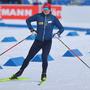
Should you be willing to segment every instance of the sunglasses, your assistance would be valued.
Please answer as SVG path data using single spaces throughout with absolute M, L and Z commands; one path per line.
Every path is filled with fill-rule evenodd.
M 46 11 L 50 10 L 48 7 L 46 7 L 44 8 L 42 9 Z

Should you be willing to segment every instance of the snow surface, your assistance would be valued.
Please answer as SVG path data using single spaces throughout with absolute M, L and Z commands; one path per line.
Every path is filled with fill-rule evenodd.
M 38 86 L 37 84 L 39 83 L 41 74 L 41 62 L 30 62 L 29 66 L 26 68 L 22 76 L 20 77 L 29 77 L 30 79 L 31 80 L 21 81 L 13 81 L 0 83 L 0 90 L 90 90 L 90 69 L 87 68 L 78 58 L 74 57 L 63 57 L 63 55 L 67 50 L 67 48 L 59 41 L 55 38 L 53 40 L 52 48 L 50 54 L 54 59 L 54 61 L 49 61 L 48 71 L 47 74 L 48 78 L 46 84 L 43 86 Z M 31 45 L 32 45 L 33 41 L 27 40 L 25 40 L 17 46 L 1 56 L 0 57 L 0 66 L 4 68 L 2 69 L 0 69 L 0 78 L 13 76 L 12 75 L 19 70 L 20 66 L 16 67 L 11 67 L 3 66 L 10 58 L 19 57 L 21 56 L 26 57 Z M 86 35 L 86 32 L 80 32 L 78 31 L 79 36 L 66 36 L 69 31 L 70 33 L 69 29 L 68 31 L 64 31 L 64 32 L 61 36 L 61 40 L 72 49 L 77 49 L 84 55 L 80 57 L 80 58 L 90 66 L 90 35 Z M 26 28 L 21 28 L 21 31 L 20 28 L 2 27 L 0 27 L 0 54 L 1 53 L 3 52 L 13 45 L 17 43 L 17 42 L 12 42 L 8 43 L 2 42 L 1 41 L 4 37 L 12 36 L 16 38 L 18 42 L 28 36 L 29 34 L 30 36 L 30 31 Z M 38 52 L 41 53 L 41 52 L 42 51 Z

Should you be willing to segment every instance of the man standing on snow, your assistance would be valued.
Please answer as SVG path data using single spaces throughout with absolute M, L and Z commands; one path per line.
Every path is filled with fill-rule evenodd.
M 20 76 L 23 72 L 25 68 L 26 68 L 30 61 L 36 54 L 38 52 L 39 52 L 40 49 L 42 49 L 42 69 L 41 80 L 43 81 L 45 80 L 47 76 L 46 74 L 47 72 L 48 62 L 47 58 L 48 60 L 48 56 L 51 48 L 52 43 L 53 31 L 54 26 L 56 26 L 59 30 L 57 34 L 60 36 L 60 34 L 64 31 L 63 27 L 59 21 L 55 16 L 51 14 L 51 4 L 47 3 L 45 3 L 42 8 L 42 13 L 40 13 L 28 18 L 26 21 L 27 25 L 31 32 L 34 32 L 35 31 L 32 26 L 31 23 L 31 22 L 36 21 L 37 23 L 37 31 L 36 29 L 37 34 L 34 42 L 33 45 L 32 45 L 30 50 L 20 69 L 18 72 L 13 75 L 10 79 L 15 79 Z

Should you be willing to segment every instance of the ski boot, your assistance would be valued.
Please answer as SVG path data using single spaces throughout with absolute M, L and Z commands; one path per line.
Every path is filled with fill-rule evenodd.
M 23 72 L 24 71 L 20 70 L 19 71 L 9 78 L 9 79 L 13 80 L 14 79 L 18 79 L 19 75 L 20 77 Z
M 46 81 L 47 77 L 45 73 L 44 72 L 41 76 L 41 81 Z

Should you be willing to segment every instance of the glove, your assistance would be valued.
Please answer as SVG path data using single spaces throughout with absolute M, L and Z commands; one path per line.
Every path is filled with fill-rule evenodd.
M 36 30 L 32 29 L 29 31 L 33 32 Z
M 57 34 L 59 38 L 61 34 L 61 33 L 58 31 Z

